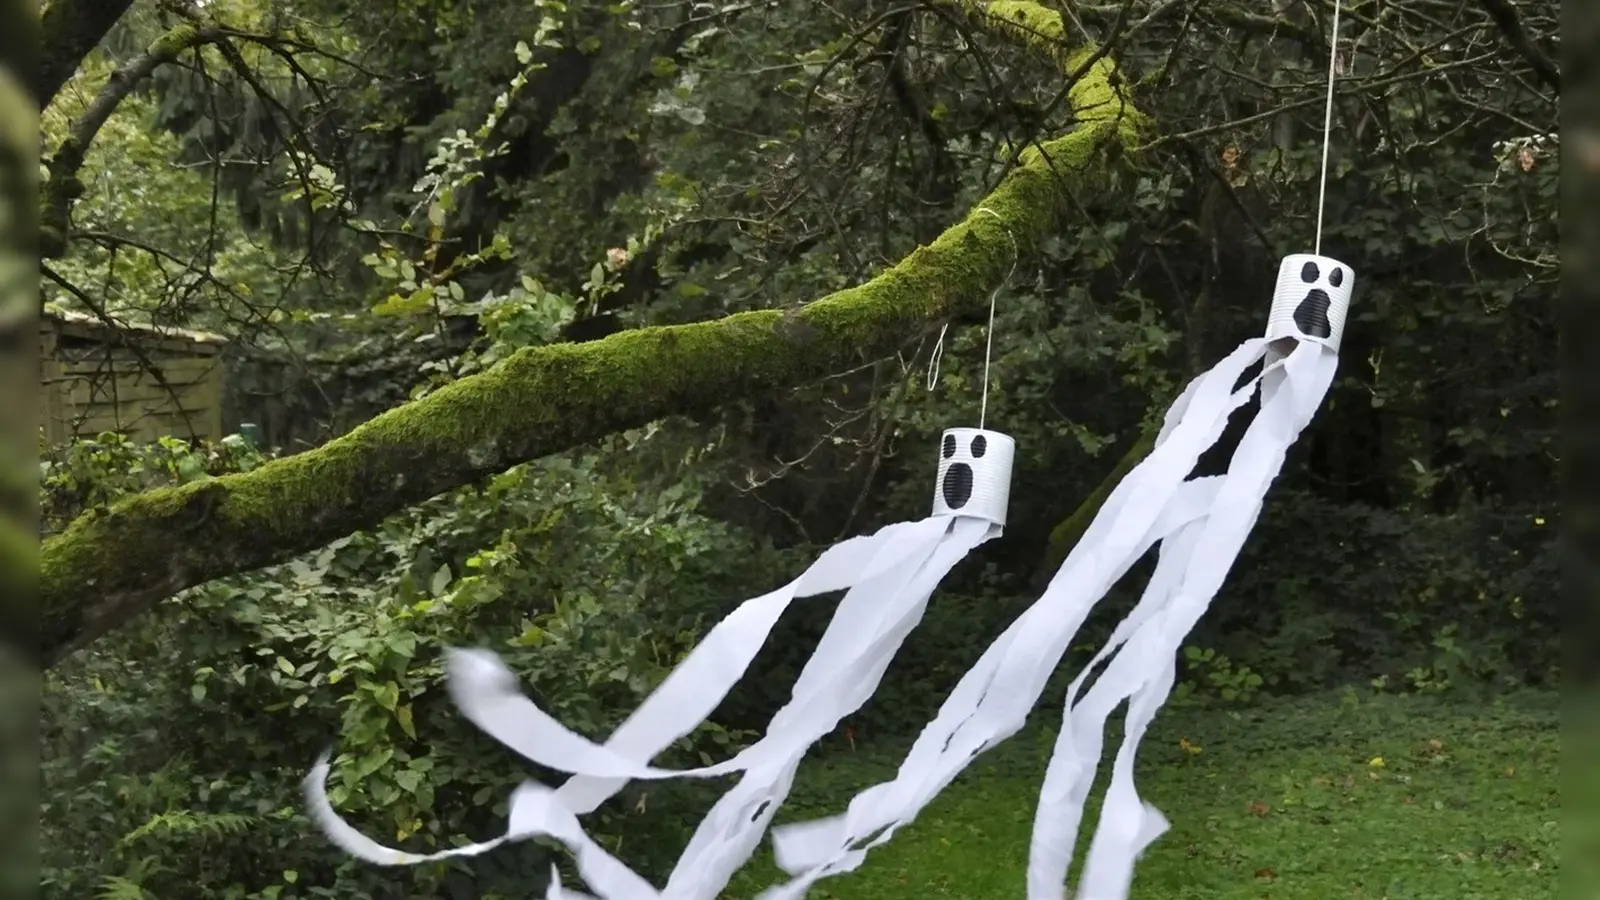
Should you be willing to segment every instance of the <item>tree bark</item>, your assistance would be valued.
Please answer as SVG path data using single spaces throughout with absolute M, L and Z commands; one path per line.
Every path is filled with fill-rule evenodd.
M 43 10 L 39 20 L 41 50 L 37 74 L 30 84 L 30 90 L 40 109 L 46 107 L 77 70 L 82 61 L 100 42 L 131 5 L 131 0 L 53 0 Z
M 863 285 L 784 311 L 764 309 L 697 324 L 634 330 L 593 342 L 524 349 L 490 371 L 458 381 L 382 415 L 312 451 L 279 459 L 250 472 L 140 494 L 80 518 L 42 545 L 40 573 L 41 657 L 48 666 L 179 591 L 225 576 L 279 563 L 378 522 L 399 510 L 516 465 L 672 414 L 712 408 L 732 397 L 805 383 L 899 349 L 910 335 L 979 304 L 1013 266 L 1013 252 L 1029 253 L 1062 222 L 1071 199 L 1103 195 L 1121 184 L 1121 161 L 1139 136 L 1141 118 L 1125 99 L 1122 79 L 1103 50 L 1065 46 L 1060 15 L 1031 2 L 963 3 L 982 24 L 1049 55 L 1068 72 L 1082 71 L 1068 98 L 1078 122 L 1071 132 L 1028 149 L 1008 176 L 962 221 Z

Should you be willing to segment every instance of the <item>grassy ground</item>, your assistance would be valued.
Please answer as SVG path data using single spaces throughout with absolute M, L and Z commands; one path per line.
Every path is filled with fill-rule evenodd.
M 1553 695 L 1526 695 L 1477 706 L 1416 697 L 1375 696 L 1347 691 L 1237 711 L 1165 710 L 1141 747 L 1139 789 L 1172 819 L 1174 827 L 1149 850 L 1136 875 L 1133 900 L 1411 900 L 1537 900 L 1558 895 L 1558 702 Z M 1053 736 L 1030 729 L 980 759 L 913 824 L 871 855 L 860 871 L 823 882 L 809 896 L 850 900 L 952 897 L 974 900 L 1020 900 L 1037 788 Z M 891 776 L 904 747 L 896 745 L 822 756 L 802 772 L 783 820 L 840 812 L 856 788 Z M 780 878 L 769 858 L 747 868 L 728 891 L 731 898 L 748 898 Z M 1097 794 L 1085 819 L 1084 832 L 1092 829 Z M 1119 738 L 1108 734 L 1108 758 Z

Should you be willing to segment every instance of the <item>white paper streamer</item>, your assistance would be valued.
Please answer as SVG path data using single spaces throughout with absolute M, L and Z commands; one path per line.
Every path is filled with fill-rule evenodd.
M 1337 259 L 1298 253 L 1283 259 L 1266 336 L 1272 343 L 1261 382 L 1262 406 L 1236 450 L 1213 509 L 1163 551 L 1163 558 L 1182 559 L 1182 580 L 1150 599 L 1161 606 L 1124 622 L 1094 662 L 1127 641 L 1082 703 L 1075 700 L 1093 661 L 1068 692 L 1062 724 L 1041 792 L 1031 844 L 1028 883 L 1028 900 L 1062 900 L 1083 810 L 1101 754 L 1105 721 L 1123 700 L 1130 700 L 1124 739 L 1113 766 L 1112 779 L 1080 883 L 1078 900 L 1121 900 L 1128 895 L 1137 858 L 1169 826 L 1164 815 L 1138 798 L 1131 776 L 1139 740 L 1173 686 L 1178 648 L 1218 591 L 1253 526 L 1287 451 L 1319 409 L 1337 368 L 1337 349 L 1355 280 L 1354 271 Z
M 933 519 L 891 525 L 870 536 L 853 538 L 829 548 L 800 578 L 769 594 L 745 602 L 712 628 L 695 648 L 612 735 L 605 747 L 634 761 L 649 761 L 705 720 L 741 677 L 781 617 L 795 599 L 846 589 L 856 581 L 903 564 L 914 558 L 924 544 L 942 533 Z M 578 815 L 591 812 L 627 784 L 627 778 L 575 776 L 562 785 L 557 796 Z
M 934 518 L 918 523 L 885 552 L 898 561 L 893 567 L 878 567 L 851 586 L 796 686 L 793 700 L 775 716 L 764 737 L 732 758 L 714 765 L 685 769 L 656 768 L 567 729 L 518 690 L 515 677 L 494 654 L 483 650 L 456 650 L 451 652 L 448 669 L 451 692 L 461 713 L 491 737 L 533 762 L 560 771 L 599 778 L 656 780 L 685 777 L 710 778 L 780 762 L 834 728 L 840 718 L 865 700 L 858 683 L 863 668 L 876 660 L 867 651 L 883 649 L 879 639 L 884 628 L 897 626 L 909 608 L 924 606 L 936 582 L 924 593 L 903 589 L 953 534 L 968 548 L 993 535 L 992 525 L 968 519 Z M 693 693 L 692 683 L 681 687 L 685 694 Z M 951 566 L 960 559 L 942 556 Z
M 769 730 L 794 729 L 811 738 L 776 764 L 747 771 L 739 784 L 727 793 L 706 817 L 670 877 L 662 896 L 671 900 L 715 900 L 736 871 L 751 857 L 790 787 L 795 773 L 807 749 L 842 718 L 841 707 L 847 712 L 857 709 L 874 693 L 895 653 L 924 615 L 929 596 L 946 573 L 975 546 L 998 532 L 994 525 L 962 517 L 952 523 L 952 537 L 937 548 L 933 558 L 900 593 L 904 602 L 887 610 L 869 646 L 833 664 L 816 655 L 795 687 L 794 698 L 835 696 L 834 707 L 823 714 L 824 705 L 816 703 L 810 711 L 794 703 L 777 713 Z
M 1101 751 L 1105 721 L 1118 705 L 1131 698 L 1128 726 L 1077 900 L 1125 900 L 1137 857 L 1169 826 L 1159 811 L 1139 799 L 1131 777 L 1138 742 L 1173 685 L 1176 650 L 1217 592 L 1250 531 L 1286 452 L 1320 407 L 1337 365 L 1336 351 L 1355 273 L 1336 260 L 1299 256 L 1284 260 L 1279 281 L 1293 277 L 1301 293 L 1292 306 L 1281 282 L 1274 304 L 1274 324 L 1266 338 L 1247 342 L 1211 371 L 1193 380 L 1168 411 L 1154 451 L 1116 487 L 1041 599 L 995 642 L 958 686 L 910 752 L 895 781 L 874 786 L 856 797 L 845 815 L 774 829 L 779 866 L 796 878 L 763 894 L 761 900 L 800 898 L 815 880 L 859 867 L 869 849 L 889 840 L 976 755 L 1016 731 L 1088 610 L 1152 543 L 1162 541 L 1161 557 L 1142 599 L 1067 691 L 1067 712 L 1041 793 L 1028 871 L 1028 900 L 1060 900 L 1087 794 Z M 1220 435 L 1231 412 L 1252 397 L 1259 383 L 1263 406 L 1241 442 L 1226 476 L 1183 483 L 1197 459 Z M 1090 672 L 1114 652 L 1110 663 L 1082 702 L 1076 701 Z M 1265 359 L 1264 374 L 1231 391 L 1248 366 Z M 1318 332 L 1296 344 L 1283 323 Z M 1302 323 L 1326 313 L 1329 327 Z
M 1162 614 L 1143 624 L 1117 657 L 1129 656 L 1129 664 L 1112 679 L 1110 667 L 1089 693 L 1107 695 L 1096 706 L 1113 707 L 1124 698 L 1131 698 L 1124 739 L 1114 763 L 1112 777 L 1080 881 L 1077 900 L 1125 900 L 1130 889 L 1136 862 L 1145 849 L 1169 827 L 1160 811 L 1140 799 L 1133 784 L 1133 763 L 1144 732 L 1172 689 L 1176 673 L 1175 657 L 1184 639 L 1201 618 L 1219 589 L 1261 512 L 1267 490 L 1281 469 L 1287 450 L 1313 418 L 1332 382 L 1337 366 L 1337 353 L 1325 345 L 1309 341 L 1300 344 L 1281 365 L 1274 366 L 1263 379 L 1261 410 L 1239 443 L 1213 507 L 1199 531 L 1181 584 L 1173 591 L 1170 605 Z M 1074 741 L 1082 738 L 1085 730 L 1074 721 Z M 1063 835 L 1069 853 L 1077 834 Z M 1035 893 L 1030 886 L 1030 900 L 1061 894 Z M 1042 841 L 1036 821 L 1035 843 Z
M 920 735 L 894 781 L 873 786 L 852 800 L 846 815 L 774 828 L 774 842 L 779 867 L 800 878 L 762 895 L 762 899 L 803 896 L 805 889 L 821 878 L 855 869 L 865 857 L 865 850 L 846 849 L 883 828 L 867 849 L 887 842 L 898 828 L 912 821 L 920 810 L 968 764 L 975 754 L 959 748 L 955 740 L 962 724 L 970 722 L 985 700 L 1003 692 L 1006 685 L 994 686 L 994 677 L 1017 635 L 1039 624 L 1025 612 L 990 648 L 948 697 L 937 718 Z M 1183 485 L 1178 497 L 1141 547 L 1146 548 L 1162 535 L 1184 526 L 1208 508 L 1217 483 L 1207 478 Z M 990 736 L 990 745 L 1002 738 Z
M 715 766 L 684 770 L 655 769 L 643 763 L 697 725 L 720 702 L 748 665 L 783 611 L 801 592 L 818 593 L 851 587 L 807 667 L 812 672 L 871 642 L 878 632 L 869 624 L 884 615 L 872 602 L 918 573 L 957 522 L 975 522 L 932 516 L 922 521 L 888 526 L 869 538 L 857 538 L 829 548 L 807 572 L 781 590 L 747 602 L 719 623 L 620 729 L 622 749 L 595 743 L 560 724 L 519 691 L 516 677 L 493 652 L 473 648 L 446 651 L 449 691 L 464 715 L 493 737 L 533 761 L 554 769 L 591 776 L 596 785 L 579 784 L 600 802 L 632 778 L 717 777 L 790 754 L 799 736 L 791 732 L 772 733 L 737 757 Z M 380 864 L 409 864 L 444 857 L 402 853 L 358 837 L 342 820 L 337 823 L 321 787 L 328 765 L 324 756 L 306 783 L 314 814 L 336 842 L 353 855 Z M 497 840 L 445 852 L 444 856 L 476 855 L 499 845 Z M 990 525 L 976 522 L 978 532 L 987 537 Z M 838 692 L 817 699 L 837 702 Z
M 603 746 L 565 728 L 519 691 L 516 677 L 494 653 L 480 649 L 447 650 L 447 681 L 452 698 L 465 717 L 494 738 L 534 762 L 573 775 L 559 791 L 529 781 L 513 797 L 510 827 L 501 838 L 427 855 L 410 854 L 372 842 L 337 816 L 326 797 L 327 756 L 320 759 L 305 783 L 312 816 L 336 844 L 358 858 L 389 866 L 480 854 L 509 841 L 542 834 L 564 842 L 576 856 L 581 874 L 601 900 L 713 900 L 755 849 L 790 786 L 805 751 L 871 696 L 900 645 L 923 616 L 929 597 L 948 572 L 975 547 L 1001 532 L 1014 444 L 1007 435 L 972 429 L 951 429 L 968 443 L 960 460 L 941 450 L 940 482 L 953 481 L 956 462 L 969 471 L 977 488 L 946 507 L 968 507 L 960 515 L 938 514 L 918 522 L 898 524 L 830 548 L 801 577 L 774 592 L 744 603 L 716 626 Z M 791 701 L 775 715 L 762 739 L 733 758 L 711 766 L 680 770 L 652 767 L 648 761 L 703 722 L 742 676 L 784 611 L 796 598 L 848 589 L 793 689 Z M 739 772 L 744 776 L 706 816 L 662 893 L 595 846 L 578 825 L 574 814 L 591 811 L 633 779 L 712 777 Z M 553 880 L 550 897 L 565 891 Z
M 1248 341 L 1211 371 L 1193 380 L 1176 402 L 1151 453 L 1111 494 L 1044 594 L 990 648 L 958 684 L 934 720 L 919 737 L 894 781 L 873 786 L 857 796 L 844 815 L 773 830 L 779 865 L 797 878 L 764 894 L 762 898 L 801 897 L 808 886 L 823 877 L 856 868 L 866 853 L 854 845 L 878 834 L 868 847 L 880 845 L 911 820 L 980 753 L 1019 730 L 1084 618 L 1098 599 L 1152 544 L 1187 521 L 1173 501 L 1180 496 L 1192 504 L 1189 519 L 1206 508 L 1195 499 L 1211 485 L 1184 486 L 1184 478 L 1226 427 L 1228 416 L 1253 395 L 1257 378 L 1234 390 L 1247 369 L 1266 352 L 1267 339 Z

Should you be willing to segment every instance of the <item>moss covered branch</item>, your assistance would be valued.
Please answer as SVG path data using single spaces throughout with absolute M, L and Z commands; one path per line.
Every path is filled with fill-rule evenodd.
M 977 307 L 1013 265 L 1013 252 L 1030 253 L 1065 222 L 1070 199 L 1116 190 L 1119 168 L 1112 164 L 1137 138 L 1138 119 L 1125 101 L 1113 62 L 1081 48 L 1058 55 L 1066 71 L 1084 70 L 1068 96 L 1078 122 L 1069 133 L 1029 149 L 1010 173 L 965 219 L 868 282 L 796 308 L 748 312 L 705 323 L 627 331 L 600 341 L 525 349 L 488 372 L 460 380 L 417 401 L 395 408 L 316 450 L 280 459 L 251 472 L 138 495 L 78 520 L 41 546 L 41 654 L 49 664 L 181 590 L 224 576 L 285 561 L 412 505 L 504 469 L 678 412 L 712 408 L 732 397 L 814 381 L 851 366 L 892 353 L 929 324 Z M 967 4 L 970 10 L 1029 24 L 1028 43 L 1050 46 L 1062 36 L 1059 15 L 1031 3 Z

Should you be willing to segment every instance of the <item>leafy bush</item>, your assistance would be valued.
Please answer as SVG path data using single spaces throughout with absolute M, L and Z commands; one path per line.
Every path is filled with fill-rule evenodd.
M 381 873 L 342 862 L 301 816 L 297 784 L 320 749 L 337 741 L 330 793 L 334 804 L 376 837 L 415 848 L 443 848 L 457 835 L 484 836 L 503 827 L 503 797 L 527 774 L 516 760 L 456 717 L 440 689 L 442 646 L 485 644 L 503 653 L 543 706 L 579 732 L 603 738 L 696 642 L 702 623 L 787 574 L 782 556 L 699 513 L 693 474 L 658 490 L 606 465 L 603 454 L 589 452 L 516 467 L 478 488 L 454 492 L 283 566 L 202 586 L 166 604 L 164 610 L 61 666 L 48 677 L 42 746 L 44 784 L 42 882 L 46 896 L 79 896 L 97 884 L 118 896 L 178 897 L 202 883 L 218 897 L 272 897 L 302 877 L 330 896 L 390 896 L 398 883 L 422 892 L 466 890 L 473 896 L 521 896 L 548 873 L 547 850 L 517 847 L 480 864 Z M 744 734 L 710 725 L 681 742 L 668 765 L 731 755 Z M 637 790 L 599 820 L 599 832 L 619 839 Z M 153 452 L 184 470 L 190 457 L 169 447 Z M 188 752 L 175 756 L 172 734 L 201 736 L 176 744 Z M 109 451 L 78 449 L 79 458 Z
M 105 432 L 92 439 L 79 439 L 57 448 L 45 443 L 42 428 L 40 434 L 40 517 L 45 533 L 53 533 L 85 510 L 106 506 L 122 496 L 157 486 L 183 483 L 230 472 L 248 471 L 265 460 L 265 455 L 241 436 L 234 435 L 215 443 L 194 443 L 166 436 L 153 443 L 141 444 L 115 432 Z

